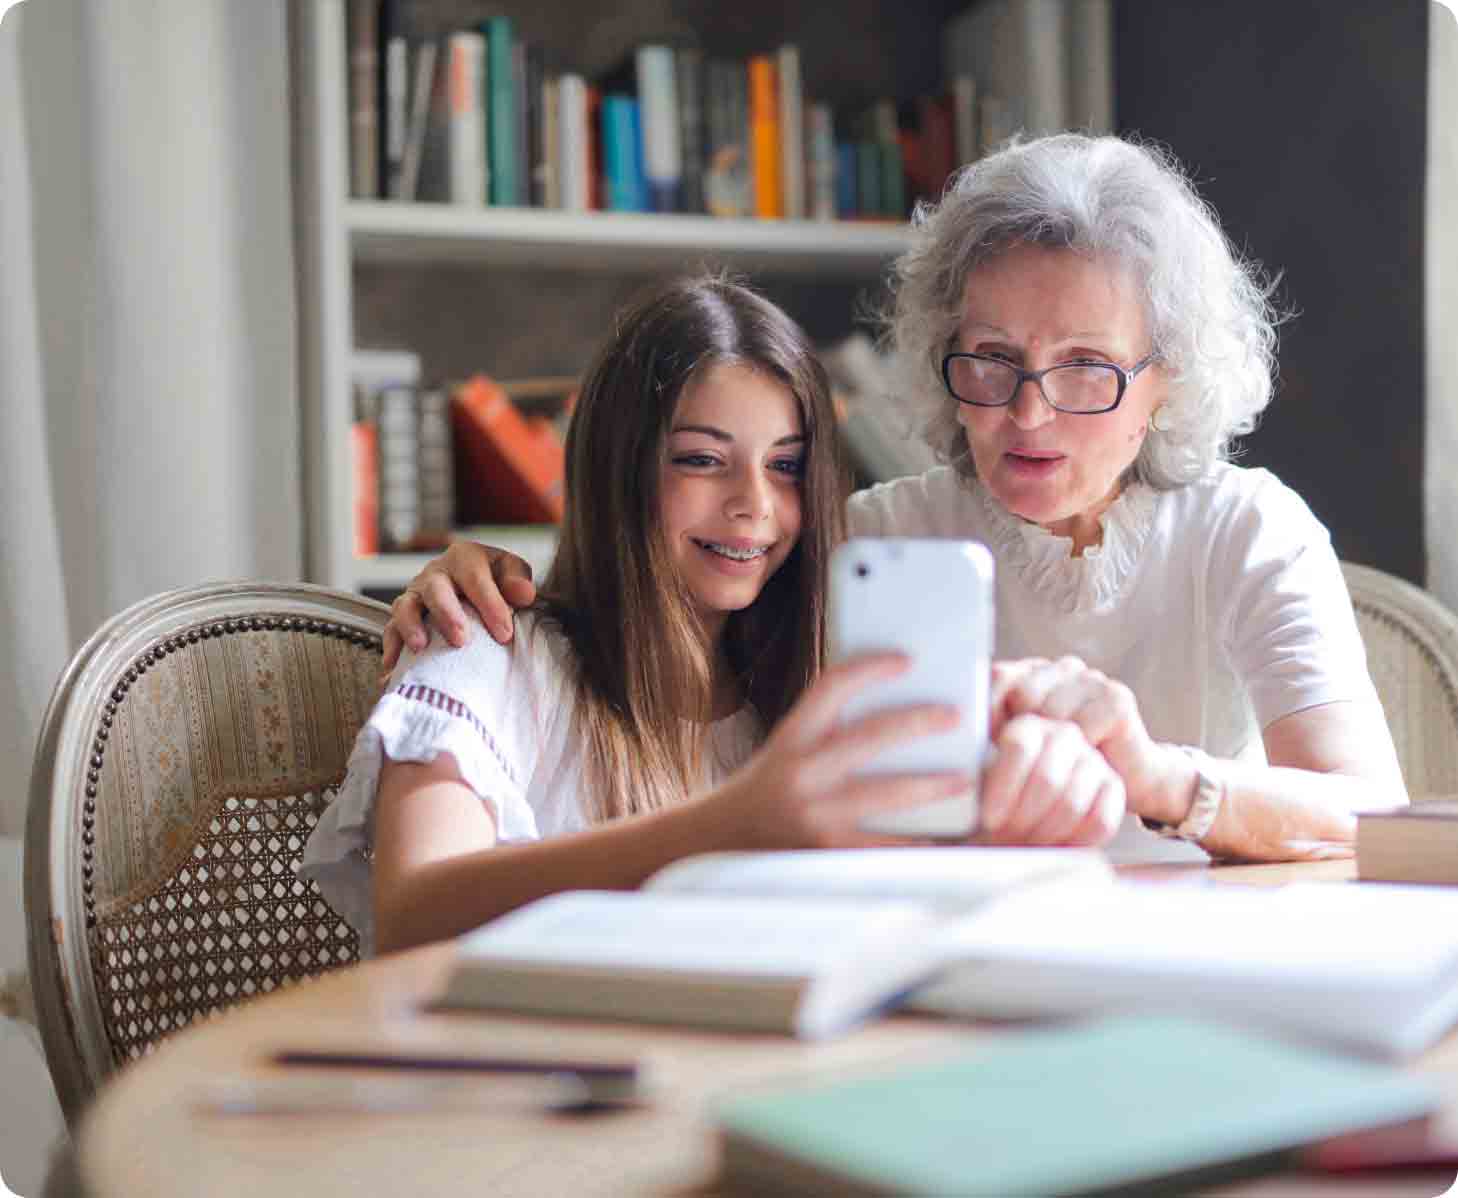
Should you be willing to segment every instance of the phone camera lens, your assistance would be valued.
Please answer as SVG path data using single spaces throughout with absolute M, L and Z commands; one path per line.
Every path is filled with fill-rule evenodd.
M 866 563 L 862 562 L 855 565 L 855 575 L 859 578 L 864 578 L 869 576 L 870 572 L 870 568 Z

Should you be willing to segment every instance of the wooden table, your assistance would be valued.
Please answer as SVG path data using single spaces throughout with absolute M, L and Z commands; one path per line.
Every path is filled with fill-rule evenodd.
M 781 1037 L 711 1033 L 611 1023 L 421 1012 L 421 1004 L 438 991 L 454 951 L 446 943 L 374 960 L 251 1003 L 179 1034 L 108 1082 L 79 1130 L 77 1167 L 86 1191 L 95 1198 L 168 1198 L 172 1196 L 367 1195 L 578 1196 L 635 1194 L 687 1196 L 714 1193 L 715 1141 L 706 1115 L 710 1101 L 740 1087 L 884 1061 L 929 1058 L 1002 1032 L 987 1027 L 908 1016 L 890 1017 L 829 1043 L 804 1044 Z M 384 1047 L 444 1052 L 597 1054 L 645 1060 L 654 1076 L 652 1102 L 639 1108 L 587 1115 L 550 1113 L 538 1098 L 499 1078 L 470 1079 L 444 1108 L 390 1113 L 224 1114 L 197 1105 L 217 1079 L 278 1076 L 267 1057 L 282 1047 Z M 1452 1169 L 1352 1179 L 1288 1173 L 1211 1192 L 1223 1195 L 1438 1195 L 1454 1181 Z M 1311 876 L 1343 881 L 1354 874 L 1350 861 L 1297 866 L 1227 867 L 1209 871 L 1220 881 L 1273 883 Z M 1447 1113 L 1458 1127 L 1458 1034 L 1413 1065 L 1452 1080 Z M 1188 876 L 1191 867 L 1139 867 L 1137 876 Z

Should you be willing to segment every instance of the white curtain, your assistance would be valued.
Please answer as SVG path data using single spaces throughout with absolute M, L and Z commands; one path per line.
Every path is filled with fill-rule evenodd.
M 0 22 L 0 680 L 1 835 L 18 835 L 23 826 L 30 755 L 49 691 L 71 653 L 105 619 L 137 600 L 167 588 L 218 578 L 302 577 L 296 350 L 285 0 L 25 0 Z

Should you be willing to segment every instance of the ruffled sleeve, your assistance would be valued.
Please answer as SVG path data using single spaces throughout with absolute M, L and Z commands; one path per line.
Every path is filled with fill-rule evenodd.
M 406 652 L 353 747 L 344 781 L 309 838 L 298 873 L 316 882 L 327 901 L 361 936 L 363 950 L 373 951 L 370 867 L 375 801 L 384 760 L 429 763 L 445 752 L 453 756 L 465 784 L 491 808 L 500 842 L 538 840 L 537 818 L 527 799 L 528 786 L 553 721 L 562 714 L 562 672 L 543 632 L 525 615 L 517 617 L 517 631 L 509 646 L 500 645 L 470 616 L 468 644 L 456 650 L 435 634 L 419 656 Z

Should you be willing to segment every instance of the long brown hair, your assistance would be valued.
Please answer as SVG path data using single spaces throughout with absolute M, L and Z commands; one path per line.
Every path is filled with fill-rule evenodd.
M 846 477 L 826 375 L 802 329 L 777 307 L 744 285 L 719 276 L 695 276 L 662 286 L 623 312 L 584 380 L 567 436 L 566 510 L 555 560 L 542 587 L 538 610 L 563 632 L 575 655 L 578 728 L 586 765 L 585 812 L 596 821 L 659 808 L 689 794 L 701 776 L 713 695 L 712 663 L 698 616 L 670 555 L 660 520 L 660 468 L 676 407 L 687 386 L 717 364 L 745 365 L 786 386 L 797 400 L 806 438 L 802 479 L 802 530 L 797 544 L 752 604 L 727 616 L 723 643 L 742 695 L 767 727 L 779 719 L 813 680 L 823 663 L 826 578 L 829 551 L 843 537 Z

